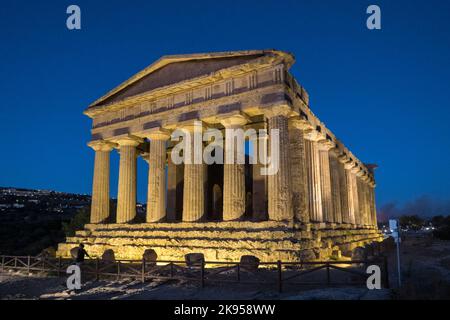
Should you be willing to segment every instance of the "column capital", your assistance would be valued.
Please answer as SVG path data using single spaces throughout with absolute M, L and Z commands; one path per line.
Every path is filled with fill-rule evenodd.
M 370 179 L 370 178 L 367 173 L 363 171 L 363 176 L 362 174 L 361 178 L 364 182 L 369 183 Z
M 302 130 L 313 130 L 314 128 L 314 127 L 308 120 L 304 119 L 303 119 L 299 116 L 295 116 L 290 118 L 288 123 L 290 127 L 296 128 Z
M 319 140 L 318 143 L 319 150 L 326 151 L 328 151 L 336 147 L 336 144 L 334 142 L 327 139 L 323 140 Z
M 268 118 L 271 118 L 277 116 L 283 116 L 288 117 L 293 114 L 294 111 L 292 109 L 289 105 L 275 105 L 277 106 L 272 106 L 265 109 L 263 109 L 264 116 Z
M 243 126 L 249 122 L 249 117 L 244 114 L 242 114 L 238 113 L 240 114 L 235 114 L 221 117 L 219 118 L 219 122 L 226 128 L 240 127 Z
M 356 174 L 357 177 L 362 177 L 364 175 L 364 171 L 360 168 L 362 167 L 356 166 L 352 169 L 352 172 Z
M 142 135 L 151 140 L 167 141 L 166 140 L 170 139 L 171 134 L 170 130 L 165 129 L 161 128 L 155 128 L 155 129 L 145 133 Z
M 92 141 L 87 144 L 90 147 L 95 151 L 111 151 L 115 146 L 116 148 L 117 144 L 109 141 L 103 140 L 94 140 L 96 141 Z
M 353 169 L 357 167 L 357 165 L 353 160 L 349 159 L 349 161 L 345 163 L 344 164 L 344 168 L 347 170 L 351 170 L 349 171 L 353 172 Z
M 345 165 L 346 164 L 350 162 L 351 162 L 351 160 L 349 156 L 345 153 L 340 153 L 342 154 L 339 154 L 337 158 L 338 158 L 339 162 Z
M 322 133 L 314 129 L 310 129 L 312 130 L 306 130 L 304 133 L 304 138 L 311 141 L 318 142 L 322 140 L 326 140 L 326 136 Z
M 130 135 L 129 136 L 117 138 L 115 141 L 119 146 L 119 147 L 126 146 L 133 146 L 135 147 L 144 142 L 145 141 L 141 138 L 136 136 Z
M 192 133 L 198 129 L 205 130 L 207 127 L 204 122 L 198 119 L 194 119 L 196 120 L 191 120 L 180 123 L 179 122 L 178 128 L 185 131 Z

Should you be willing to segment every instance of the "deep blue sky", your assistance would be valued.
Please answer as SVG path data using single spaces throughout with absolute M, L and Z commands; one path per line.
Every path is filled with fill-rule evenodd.
M 450 136 L 450 1 L 281 1 L 60 1 L 26 1 L 2 1 L 0 8 L 0 56 L 1 132 L 0 185 L 49 189 L 90 194 L 93 165 L 93 152 L 86 145 L 89 139 L 90 119 L 82 114 L 87 105 L 162 55 L 216 51 L 274 48 L 292 52 L 297 60 L 291 71 L 310 94 L 312 111 L 364 162 L 377 163 L 377 201 L 379 206 L 392 202 L 405 203 L 425 194 L 437 199 L 450 199 L 450 150 L 448 140 Z M 382 11 L 382 30 L 370 31 L 365 27 L 366 9 L 369 4 L 378 4 Z M 69 31 L 66 27 L 66 7 L 71 4 L 80 5 L 82 12 L 82 31 Z M 147 177 L 146 163 L 139 160 L 139 201 L 145 201 Z M 116 193 L 118 156 L 114 154 L 112 162 L 112 194 Z

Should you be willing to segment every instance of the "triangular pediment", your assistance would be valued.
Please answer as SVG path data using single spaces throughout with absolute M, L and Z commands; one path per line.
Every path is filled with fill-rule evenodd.
M 252 60 L 268 55 L 280 54 L 287 55 L 286 53 L 273 50 L 256 50 L 252 51 L 245 51 L 214 53 L 180 55 L 164 56 L 151 65 L 129 79 L 89 106 L 89 109 L 110 104 L 160 88 L 168 86 L 180 82 L 211 74 L 223 69 L 247 63 Z

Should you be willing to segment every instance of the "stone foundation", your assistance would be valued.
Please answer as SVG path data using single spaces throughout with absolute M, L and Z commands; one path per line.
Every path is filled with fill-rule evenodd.
M 381 241 L 382 237 L 378 230 L 366 228 L 354 229 L 340 229 L 333 225 L 302 225 L 298 224 L 288 225 L 284 222 L 267 221 L 263 222 L 212 222 L 192 223 L 188 222 L 172 223 L 114 224 L 87 224 L 84 230 L 78 231 L 74 237 L 67 237 L 66 242 L 58 245 L 57 255 L 63 257 L 70 257 L 70 249 L 82 242 L 90 255 L 100 257 L 106 249 L 113 249 L 116 259 L 126 259 L 141 260 L 146 249 L 154 249 L 158 256 L 158 260 L 168 260 L 183 261 L 185 254 L 198 252 L 203 253 L 207 261 L 228 261 L 239 262 L 242 255 L 252 255 L 257 257 L 263 262 L 272 262 L 277 260 L 288 261 L 327 259 L 338 254 L 348 252 L 354 248 L 375 241 Z

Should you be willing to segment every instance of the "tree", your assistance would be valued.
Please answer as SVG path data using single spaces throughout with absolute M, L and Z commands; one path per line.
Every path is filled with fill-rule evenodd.
M 73 218 L 67 223 L 68 222 L 63 222 L 62 225 L 63 230 L 66 236 L 74 236 L 76 231 L 79 230 L 83 229 L 84 225 L 88 223 L 89 223 L 90 213 L 90 207 L 86 207 L 79 209 Z
M 424 220 L 417 215 L 404 215 L 399 218 L 400 227 L 413 230 L 419 230 L 424 224 Z

